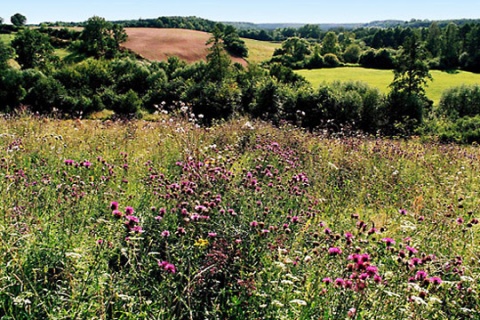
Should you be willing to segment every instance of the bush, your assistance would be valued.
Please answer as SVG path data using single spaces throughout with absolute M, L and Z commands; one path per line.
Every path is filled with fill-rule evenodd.
M 453 120 L 467 116 L 473 116 L 480 115 L 480 85 L 466 86 L 456 87 L 446 90 L 442 95 L 437 111 L 438 115 L 444 116 Z
M 388 69 L 393 69 L 395 65 L 395 51 L 391 49 L 385 49 L 375 50 L 371 49 L 361 54 L 359 61 L 360 65 L 367 68 Z
M 325 67 L 329 67 L 332 68 L 341 66 L 342 64 L 336 55 L 332 53 L 328 53 L 323 56 Z

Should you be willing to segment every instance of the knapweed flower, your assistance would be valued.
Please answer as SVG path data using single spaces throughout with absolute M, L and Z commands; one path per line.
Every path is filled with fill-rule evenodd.
M 419 272 L 418 270 L 415 276 L 415 280 L 420 281 L 422 281 L 426 279 L 428 275 L 427 274 L 425 271 L 421 270 Z
M 406 248 L 409 253 L 411 254 L 409 255 L 413 255 L 419 252 L 418 251 L 418 250 L 413 247 L 411 247 L 407 245 Z
M 342 250 L 340 248 L 334 247 L 332 247 L 328 249 L 328 251 L 329 255 L 334 256 L 342 254 Z
M 335 285 L 339 287 L 341 287 L 345 286 L 345 280 L 341 278 L 337 278 L 336 280 L 335 278 Z
M 123 213 L 121 211 L 117 210 L 113 210 L 112 213 L 113 216 L 117 218 L 121 218 L 123 215 Z
M 74 164 L 74 160 L 68 159 L 67 159 L 63 162 L 68 166 L 72 166 Z
M 388 247 L 395 244 L 396 243 L 394 239 L 390 238 L 383 238 L 382 241 L 385 242 L 385 243 L 387 246 Z
M 402 215 L 407 215 L 407 210 L 403 209 L 399 209 L 399 213 Z
M 258 222 L 256 221 L 252 221 L 251 223 L 250 221 L 250 226 L 253 227 L 257 227 L 258 226 Z
M 162 230 L 161 236 L 165 238 L 170 236 L 170 232 L 168 230 L 164 230 L 163 232 Z
M 84 167 L 87 168 L 87 169 L 91 167 L 92 163 L 88 161 L 84 161 L 80 164 Z
M 323 282 L 326 284 L 331 284 L 333 282 L 331 278 L 327 277 L 326 277 L 322 279 L 322 283 Z
M 176 269 L 174 265 L 173 264 L 166 261 L 158 261 L 158 265 L 164 270 L 169 273 L 173 273 L 172 274 L 176 273 Z
M 118 208 L 118 202 L 114 201 L 113 200 L 110 204 L 111 211 L 112 210 L 117 210 Z
M 208 235 L 208 237 L 213 238 L 217 236 L 217 233 L 213 232 L 209 232 Z
M 431 277 L 428 279 L 430 283 L 432 283 L 436 285 L 440 285 L 442 282 L 441 278 L 437 277 Z
M 125 213 L 130 216 L 134 213 L 134 211 L 133 207 L 129 206 L 128 205 L 125 209 Z

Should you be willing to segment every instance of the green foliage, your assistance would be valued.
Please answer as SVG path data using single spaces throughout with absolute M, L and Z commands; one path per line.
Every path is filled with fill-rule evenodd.
M 324 65 L 327 67 L 333 68 L 341 66 L 343 64 L 339 61 L 338 56 L 332 53 L 328 53 L 323 56 L 324 61 Z
M 390 127 L 393 132 L 399 123 L 403 125 L 401 131 L 410 132 L 417 126 L 423 123 L 424 114 L 431 110 L 433 102 L 426 97 L 424 86 L 426 85 L 427 81 L 432 79 L 427 65 L 425 59 L 426 55 L 424 49 L 419 42 L 418 35 L 414 34 L 407 38 L 397 58 L 397 65 L 394 71 L 394 79 L 390 86 L 392 89 L 388 97 L 387 106 Z
M 98 58 L 102 57 L 109 58 L 115 57 L 119 52 L 120 44 L 126 41 L 127 36 L 122 26 L 108 22 L 102 17 L 95 16 L 88 19 L 81 34 L 80 38 L 81 40 L 80 49 L 87 54 Z
M 438 116 L 444 116 L 452 120 L 455 120 L 459 118 L 475 116 L 480 115 L 480 85 L 473 85 L 471 86 L 462 86 L 450 88 L 444 92 L 440 101 L 438 108 L 435 110 Z
M 13 59 L 13 48 L 10 46 L 1 41 L 0 42 L 0 70 L 3 70 L 7 68 L 8 66 L 8 62 L 12 57 Z
M 135 91 L 131 89 L 124 94 L 120 95 L 116 98 L 114 103 L 111 109 L 119 116 L 128 118 L 137 117 L 139 114 L 140 109 L 142 105 L 142 102 L 138 95 Z
M 321 47 L 321 53 L 322 55 L 331 54 L 337 55 L 339 52 L 340 47 L 339 47 L 337 35 L 333 31 L 329 31 L 324 37 L 322 40 Z
M 388 49 L 381 49 L 377 50 L 369 49 L 361 54 L 359 58 L 359 62 L 362 66 L 367 68 L 386 69 L 393 69 L 395 65 L 395 51 Z
M 26 94 L 26 90 L 23 86 L 23 81 L 22 72 L 18 70 L 10 68 L 6 68 L 0 72 L 0 112 L 11 112 L 15 110 L 21 103 Z
M 11 44 L 16 53 L 16 59 L 23 69 L 36 68 L 44 69 L 50 66 L 59 59 L 54 54 L 54 49 L 49 40 L 48 36 L 45 35 L 34 29 L 24 29 L 17 34 Z
M 357 44 L 350 44 L 345 50 L 343 53 L 343 58 L 345 62 L 350 63 L 358 63 L 360 58 L 361 53 L 361 49 L 359 45 Z
M 17 27 L 19 27 L 24 26 L 27 20 L 27 18 L 23 15 L 19 13 L 17 13 L 13 15 L 10 20 L 13 25 Z

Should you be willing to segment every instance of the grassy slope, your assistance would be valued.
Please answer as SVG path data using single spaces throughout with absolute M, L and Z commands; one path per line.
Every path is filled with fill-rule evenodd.
M 288 127 L 276 128 L 258 122 L 245 128 L 244 121 L 231 121 L 207 130 L 175 118 L 154 122 L 137 121 L 133 122 L 63 121 L 20 117 L 9 120 L 0 117 L 0 278 L 0 314 L 9 319 L 161 319 L 346 319 L 349 309 L 355 308 L 359 319 L 479 319 L 480 265 L 478 261 L 479 225 L 467 224 L 479 216 L 480 156 L 480 148 L 424 144 L 414 140 L 391 140 L 350 138 L 330 139 Z M 122 213 L 130 205 L 144 233 L 137 234 L 126 227 L 127 218 L 114 217 L 110 201 L 118 201 Z M 323 278 L 349 279 L 354 279 L 350 285 L 322 283 Z M 445 281 L 440 285 L 423 280 L 422 272 Z M 161 261 L 173 263 L 177 273 L 170 273 L 160 265 Z M 362 265 L 348 257 L 355 253 L 365 254 Z M 368 265 L 372 266 L 364 281 L 357 277 Z M 208 218 L 200 219 L 196 213 L 201 210 Z M 68 165 L 67 158 L 79 165 Z M 208 203 L 209 210 L 198 204 Z
M 242 38 L 245 42 L 249 50 L 249 54 L 248 61 L 254 63 L 258 63 L 267 60 L 271 58 L 275 49 L 280 48 L 281 45 L 278 43 L 254 40 L 250 39 Z
M 388 86 L 393 79 L 393 74 L 391 70 L 381 70 L 356 67 L 347 67 L 343 68 L 306 70 L 298 70 L 297 72 L 311 82 L 314 87 L 318 87 L 322 82 L 332 82 L 336 80 L 343 81 L 348 81 L 352 80 L 366 82 L 371 86 L 379 88 L 383 93 L 387 93 L 389 90 Z M 435 70 L 431 71 L 433 80 L 426 89 L 427 95 L 436 104 L 438 103 L 444 90 L 452 87 L 459 86 L 463 84 L 480 84 L 480 74 L 476 74 L 468 72 L 461 71 L 452 74 Z
M 13 34 L 0 34 L 0 42 L 2 42 L 6 44 L 8 44 L 13 40 L 14 36 Z

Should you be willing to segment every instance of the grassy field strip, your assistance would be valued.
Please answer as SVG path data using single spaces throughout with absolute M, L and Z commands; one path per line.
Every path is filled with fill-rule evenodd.
M 257 63 L 267 60 L 269 60 L 272 56 L 275 49 L 282 47 L 280 43 L 276 43 L 242 38 L 243 42 L 244 40 L 249 50 L 248 62 Z
M 390 70 L 381 70 L 356 67 L 347 67 L 343 68 L 306 70 L 300 70 L 296 72 L 305 77 L 314 87 L 318 87 L 322 82 L 345 81 L 360 81 L 368 83 L 371 86 L 379 88 L 380 92 L 387 93 L 389 90 L 388 86 L 393 79 L 393 72 Z M 427 95 L 436 105 L 439 102 L 443 91 L 449 88 L 464 84 L 469 85 L 476 84 L 480 84 L 480 74 L 470 73 L 472 72 L 459 71 L 455 73 L 449 73 L 433 70 L 431 72 L 433 80 L 426 89 Z

